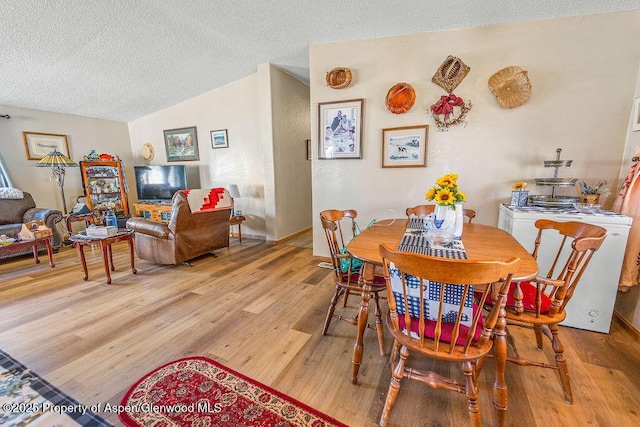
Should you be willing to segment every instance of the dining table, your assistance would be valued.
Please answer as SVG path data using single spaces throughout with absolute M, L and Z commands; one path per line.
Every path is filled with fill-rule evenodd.
M 372 296 L 371 289 L 375 273 L 381 268 L 383 262 L 378 248 L 383 243 L 395 248 L 399 245 L 406 231 L 409 219 L 388 219 L 377 221 L 365 229 L 348 243 L 347 250 L 351 256 L 363 262 L 360 278 L 363 282 L 362 299 L 357 319 L 357 335 L 352 357 L 352 371 L 351 382 L 357 385 L 359 369 L 362 361 L 364 334 L 368 321 L 369 302 Z M 507 232 L 494 226 L 474 223 L 464 223 L 461 240 L 469 260 L 507 260 L 515 257 L 520 258 L 520 264 L 511 281 L 523 281 L 533 279 L 538 271 L 538 265 L 534 257 L 512 236 Z M 503 426 L 505 417 L 508 398 L 505 372 L 507 352 L 506 322 L 504 304 L 494 331 L 494 357 L 496 364 L 496 375 L 493 386 L 493 400 L 499 423 Z M 381 355 L 385 355 L 383 334 L 378 333 Z M 376 319 L 376 328 L 380 332 L 384 329 L 380 319 Z

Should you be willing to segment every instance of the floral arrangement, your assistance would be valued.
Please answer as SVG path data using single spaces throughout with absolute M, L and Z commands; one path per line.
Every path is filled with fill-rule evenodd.
M 607 184 L 606 180 L 602 181 L 599 181 L 597 185 L 592 185 L 594 186 L 589 185 L 584 182 L 580 182 L 580 186 L 583 194 L 600 194 L 603 192 L 602 187 Z
M 527 183 L 523 181 L 519 181 L 512 186 L 512 189 L 516 191 L 522 191 L 526 190 L 527 186 Z
M 437 179 L 435 185 L 429 189 L 425 195 L 425 199 L 430 201 L 435 200 L 436 204 L 443 206 L 450 206 L 451 208 L 455 208 L 455 202 L 462 202 L 466 201 L 466 197 L 465 193 L 459 190 L 457 183 L 458 175 L 454 173 L 448 173 Z

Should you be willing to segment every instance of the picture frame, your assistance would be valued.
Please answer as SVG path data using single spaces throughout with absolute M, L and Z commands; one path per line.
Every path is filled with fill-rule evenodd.
M 69 157 L 69 152 L 67 136 L 62 134 L 57 134 L 23 131 L 23 138 L 28 160 L 40 160 L 53 151 L 56 150 Z
M 217 130 L 211 131 L 211 139 L 212 149 L 219 148 L 228 148 L 228 136 L 227 129 L 223 129 L 221 130 Z
M 362 159 L 362 153 L 363 105 L 365 103 L 363 98 L 340 101 L 318 103 L 319 155 L 319 159 Z
M 632 131 L 640 131 L 640 97 L 636 97 L 634 101 L 633 113 L 632 120 Z
M 306 158 L 307 160 L 311 160 L 312 158 L 312 150 L 311 141 L 312 140 L 308 139 L 306 141 Z
M 382 168 L 426 167 L 427 161 L 428 129 L 428 125 L 417 125 L 415 126 L 398 127 L 382 129 Z
M 167 162 L 184 161 L 188 161 L 199 160 L 199 154 L 197 136 L 197 130 L 196 125 L 192 127 L 189 127 L 164 130 L 164 139 L 167 158 Z

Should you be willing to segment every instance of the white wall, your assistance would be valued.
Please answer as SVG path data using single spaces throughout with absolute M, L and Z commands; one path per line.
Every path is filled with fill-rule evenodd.
M 243 225 L 243 233 L 249 236 L 262 237 L 269 241 L 275 241 L 311 225 L 310 198 L 296 196 L 300 189 L 290 192 L 292 185 L 281 179 L 282 174 L 299 173 L 301 178 L 296 182 L 308 194 L 312 193 L 308 162 L 302 156 L 299 161 L 291 158 L 290 148 L 295 144 L 302 146 L 308 135 L 309 87 L 269 64 L 261 64 L 255 74 L 176 105 L 130 122 L 129 129 L 135 165 L 143 165 L 147 163 L 141 156 L 141 146 L 148 141 L 154 146 L 155 158 L 148 164 L 167 164 L 163 130 L 177 128 L 196 126 L 199 146 L 199 160 L 180 163 L 199 167 L 201 187 L 238 185 L 242 197 L 235 202 L 247 220 Z M 228 129 L 229 147 L 212 149 L 210 130 Z M 299 210 L 307 213 L 302 224 L 295 213 Z M 284 116 L 294 116 L 293 120 L 287 123 L 280 119 Z M 299 165 L 304 165 L 308 171 L 303 171 Z
M 275 218 L 277 232 L 275 236 L 279 240 L 311 226 L 312 221 L 311 200 L 311 162 L 307 160 L 307 149 L 306 140 L 310 138 L 310 108 L 309 87 L 276 67 L 271 66 L 271 96 L 272 110 L 275 190 L 276 196 L 275 205 L 277 214 Z
M 554 169 L 544 168 L 543 160 L 555 160 L 557 148 L 563 148 L 562 159 L 573 160 L 572 167 L 560 170 L 560 175 L 591 181 L 607 179 L 613 189 L 617 188 L 640 57 L 635 41 L 640 37 L 640 11 L 429 33 L 310 46 L 311 116 L 313 145 L 318 145 L 318 102 L 364 98 L 363 160 L 318 160 L 316 152 L 312 168 L 313 189 L 314 255 L 328 255 L 318 218 L 320 210 L 353 208 L 359 212 L 359 224 L 364 227 L 372 219 L 393 215 L 402 216 L 407 206 L 425 203 L 424 193 L 442 173 L 453 172 L 460 174 L 459 184 L 468 197 L 467 206 L 478 211 L 477 222 L 496 225 L 499 203 L 508 202 L 512 184 L 520 180 L 529 181 L 531 194 L 551 194 L 551 187 L 535 187 L 535 178 L 553 177 Z M 440 133 L 427 111 L 446 92 L 430 80 L 447 55 L 458 56 L 472 69 L 454 93 L 473 103 L 465 124 Z M 381 129 L 421 124 L 429 124 L 427 168 L 381 169 Z M 517 65 L 529 71 L 534 93 L 525 105 L 511 110 L 501 109 L 486 83 L 492 74 L 509 65 Z M 384 99 L 389 88 L 397 82 L 408 82 L 416 89 L 416 104 L 406 114 L 396 115 L 385 109 Z M 325 73 L 337 66 L 350 67 L 354 79 L 348 88 L 335 90 L 325 86 Z M 577 194 L 577 189 L 558 189 L 557 194 Z M 613 200 L 611 196 L 604 204 L 609 207 Z
M 64 212 L 59 187 L 52 177 L 50 168 L 35 168 L 36 160 L 27 160 L 22 131 L 62 134 L 67 136 L 70 158 L 78 164 L 92 149 L 99 153 L 117 154 L 122 160 L 129 184 L 133 186 L 133 162 L 127 124 L 121 122 L 34 110 L 0 106 L 1 114 L 10 114 L 11 120 L 0 119 L 0 149 L 9 170 L 14 186 L 24 191 L 31 193 L 38 207 L 54 208 Z M 66 168 L 64 189 L 68 212 L 73 207 L 78 196 L 83 195 L 81 173 L 79 168 Z

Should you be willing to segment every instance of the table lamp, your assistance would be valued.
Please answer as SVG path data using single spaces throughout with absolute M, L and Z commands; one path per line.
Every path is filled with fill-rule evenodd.
M 38 167 L 51 167 L 53 176 L 58 184 L 60 188 L 62 198 L 64 214 L 68 215 L 64 192 L 64 188 L 65 167 L 79 167 L 76 163 L 60 152 L 56 150 L 53 150 L 39 161 L 35 166 Z
M 235 199 L 241 197 L 237 184 L 233 184 L 229 186 L 228 190 L 230 195 L 234 201 L 232 211 L 232 216 L 236 216 L 235 205 Z M 241 215 L 241 211 L 240 211 L 236 214 Z

